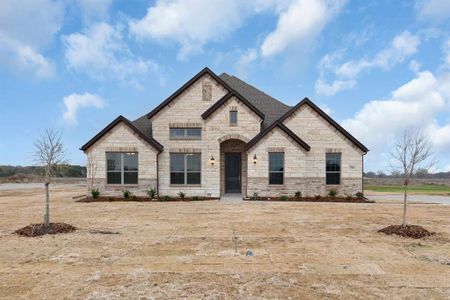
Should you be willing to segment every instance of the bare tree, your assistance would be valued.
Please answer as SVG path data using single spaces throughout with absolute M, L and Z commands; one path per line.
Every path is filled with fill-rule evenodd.
M 397 162 L 399 166 L 397 169 L 403 176 L 404 197 L 403 212 L 403 219 L 402 226 L 407 226 L 407 205 L 408 189 L 411 179 L 415 173 L 415 169 L 424 169 L 428 171 L 433 167 L 434 163 L 432 156 L 431 144 L 422 131 L 412 130 L 406 130 L 403 134 L 403 136 L 401 140 L 395 144 L 395 148 L 392 154 L 393 159 Z
M 63 166 L 66 162 L 64 158 L 64 148 L 63 144 L 61 140 L 61 134 L 53 129 L 46 129 L 41 135 L 38 140 L 36 140 L 34 144 L 35 148 L 35 158 L 37 163 L 44 166 L 44 179 L 46 200 L 45 201 L 45 206 L 44 227 L 47 229 L 50 223 L 49 214 L 49 185 L 53 176 L 59 167 Z

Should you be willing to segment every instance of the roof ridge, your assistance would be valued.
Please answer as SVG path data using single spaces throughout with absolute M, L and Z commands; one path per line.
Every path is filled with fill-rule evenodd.
M 234 75 L 229 75 L 225 72 L 220 75 L 225 74 L 236 79 L 240 81 L 246 85 L 269 97 L 273 100 L 289 108 L 293 106 L 288 105 L 281 101 L 268 94 L 260 89 L 252 85 L 245 81 Z

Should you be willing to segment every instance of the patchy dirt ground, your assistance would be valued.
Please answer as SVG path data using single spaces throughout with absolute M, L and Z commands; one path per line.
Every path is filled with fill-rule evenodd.
M 82 193 L 82 189 L 59 186 L 51 191 L 51 210 L 52 222 L 66 222 L 79 228 L 72 233 L 34 238 L 21 237 L 11 232 L 32 223 L 43 222 L 43 192 L 38 189 L 0 191 L 0 298 L 52 299 L 57 298 L 81 299 L 154 298 L 202 298 L 211 299 L 234 298 L 344 298 L 419 298 L 448 299 L 450 295 L 450 206 L 427 204 L 411 204 L 409 212 L 411 223 L 421 225 L 438 234 L 420 240 L 408 239 L 376 233 L 379 228 L 401 221 L 401 203 L 351 204 L 262 202 L 222 203 L 218 201 L 161 203 L 157 202 L 77 203 L 71 198 Z M 111 231 L 119 234 L 94 234 L 97 230 Z M 249 249 L 254 256 L 244 256 Z

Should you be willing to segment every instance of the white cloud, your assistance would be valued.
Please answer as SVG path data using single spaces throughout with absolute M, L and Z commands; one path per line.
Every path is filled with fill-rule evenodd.
M 258 58 L 258 53 L 257 49 L 253 48 L 249 48 L 245 52 L 241 54 L 237 62 L 236 61 L 235 67 L 236 71 L 239 76 L 246 77 L 248 67 L 251 64 Z
M 268 57 L 281 53 L 291 47 L 295 48 L 303 44 L 308 42 L 320 33 L 325 26 L 331 19 L 334 15 L 338 13 L 344 5 L 346 1 L 334 0 L 295 0 L 290 3 L 290 5 L 280 12 L 277 24 L 276 29 L 266 37 L 261 46 L 261 56 Z
M 316 93 L 320 95 L 325 95 L 330 96 L 342 91 L 356 87 L 356 77 L 362 72 L 369 69 L 377 68 L 387 70 L 404 61 L 409 57 L 416 53 L 417 49 L 420 44 L 420 40 L 418 36 L 414 35 L 407 31 L 404 31 L 393 39 L 388 47 L 380 51 L 371 59 L 367 59 L 351 60 L 341 64 L 337 64 L 337 60 L 341 59 L 342 53 L 338 55 L 329 54 L 324 56 L 319 64 L 319 70 L 320 76 L 316 83 Z M 325 79 L 327 72 L 331 72 L 335 77 L 332 83 L 327 83 Z
M 114 27 L 106 23 L 96 23 L 83 33 L 75 33 L 67 36 L 63 36 L 63 40 L 65 47 L 65 57 L 69 68 L 77 72 L 84 73 L 94 79 L 101 80 L 119 80 L 139 86 L 136 76 L 146 75 L 150 73 L 157 73 L 158 67 L 155 62 L 138 57 L 133 54 L 127 46 L 124 40 L 122 28 L 119 26 Z
M 65 107 L 65 111 L 63 113 L 63 118 L 67 123 L 71 124 L 75 124 L 77 121 L 77 113 L 80 108 L 85 108 L 89 107 L 102 108 L 105 106 L 105 101 L 100 96 L 88 93 L 80 94 L 73 93 L 63 98 L 63 102 Z
M 422 21 L 433 23 L 439 23 L 444 21 L 450 17 L 450 1 L 446 0 L 421 0 L 416 2 L 417 18 Z
M 368 158 L 368 164 L 386 168 L 390 164 L 383 159 L 392 148 L 394 140 L 407 128 L 415 128 L 423 130 L 433 143 L 437 152 L 447 152 L 450 145 L 450 124 L 440 126 L 437 121 L 440 114 L 450 110 L 450 92 L 446 86 L 449 78 L 449 74 L 438 77 L 428 71 L 417 73 L 417 77 L 393 91 L 389 99 L 370 101 L 352 118 L 343 121 L 342 125 L 368 146 L 371 152 Z
M 169 41 L 178 43 L 181 47 L 178 57 L 180 59 L 184 59 L 191 54 L 201 52 L 203 47 L 207 42 L 219 40 L 242 25 L 243 21 L 249 14 L 259 12 L 266 9 L 270 6 L 273 1 L 265 0 L 256 1 L 224 0 L 211 1 L 207 0 L 175 0 L 171 1 L 161 0 L 157 0 L 156 3 L 148 8 L 146 16 L 138 20 L 132 20 L 129 25 L 131 33 L 141 40 Z
M 107 18 L 109 10 L 112 4 L 113 0 L 77 0 L 77 3 L 80 8 L 81 11 L 84 19 L 87 21 L 98 19 L 102 20 L 106 18 Z
M 1 4 L 0 15 L 0 65 L 4 65 L 12 70 L 21 72 L 28 73 L 37 78 L 47 78 L 52 76 L 54 72 L 54 68 L 52 62 L 40 53 L 53 39 L 54 35 L 60 30 L 64 15 L 64 8 L 62 3 L 49 0 L 35 0 L 32 5 L 27 0 L 3 0 Z M 39 7 L 39 13 L 36 12 L 36 7 Z

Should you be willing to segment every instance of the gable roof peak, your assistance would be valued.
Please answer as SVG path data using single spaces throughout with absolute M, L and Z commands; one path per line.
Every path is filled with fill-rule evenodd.
M 304 97 L 298 104 L 293 107 L 277 120 L 280 122 L 283 122 L 294 113 L 302 106 L 306 104 L 311 108 L 319 115 L 324 119 L 343 135 L 366 154 L 370 150 L 358 140 L 340 125 L 319 107 L 312 101 L 308 97 Z

